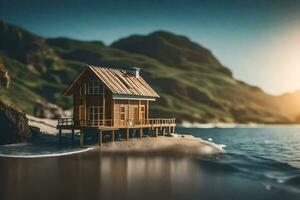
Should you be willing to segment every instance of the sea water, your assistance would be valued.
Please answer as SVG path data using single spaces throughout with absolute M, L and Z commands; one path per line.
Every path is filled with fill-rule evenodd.
M 41 157 L 34 157 L 34 155 L 40 156 L 39 150 L 40 146 L 33 143 L 0 147 L 0 154 L 21 155 L 25 157 L 0 157 L 0 199 L 176 199 L 273 199 L 284 200 L 300 199 L 300 127 L 284 127 L 244 128 L 228 128 L 194 129 L 178 128 L 177 132 L 191 135 L 212 141 L 224 147 L 225 153 L 217 156 L 207 157 L 194 157 L 172 154 L 165 155 L 159 154 L 102 153 L 94 150 L 63 156 Z M 45 140 L 44 155 L 63 155 L 69 152 L 78 151 L 78 146 L 72 146 L 62 147 Z

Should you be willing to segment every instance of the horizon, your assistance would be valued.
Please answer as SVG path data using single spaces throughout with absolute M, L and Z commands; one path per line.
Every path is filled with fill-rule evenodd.
M 202 2 L 189 1 L 185 4 L 181 1 L 150 1 L 143 1 L 135 2 L 123 1 L 107 2 L 103 5 L 98 1 L 91 1 L 82 5 L 82 1 L 78 0 L 70 2 L 66 1 L 60 3 L 59 1 L 45 2 L 31 0 L 27 3 L 2 0 L 1 5 L 1 17 L 6 21 L 43 37 L 65 37 L 87 41 L 101 41 L 108 45 L 117 40 L 135 34 L 143 35 L 162 30 L 186 36 L 191 40 L 210 50 L 223 65 L 231 70 L 235 78 L 256 86 L 271 94 L 276 95 L 293 92 L 300 89 L 300 80 L 297 76 L 300 72 L 300 51 L 297 46 L 300 42 L 300 28 L 296 25 L 300 18 L 300 14 L 296 12 L 300 7 L 300 1 L 249 1 L 241 2 L 232 0 L 215 2 L 202 1 Z

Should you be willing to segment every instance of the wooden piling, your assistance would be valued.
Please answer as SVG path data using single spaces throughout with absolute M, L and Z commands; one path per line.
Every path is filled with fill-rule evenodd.
M 126 141 L 129 139 L 129 129 L 127 127 L 126 132 L 126 137 L 125 135 L 126 139 L 125 137 Z
M 80 130 L 80 147 L 83 147 L 83 142 L 84 144 L 83 140 L 83 135 L 84 137 L 83 132 L 84 131 Z
M 158 128 L 155 128 L 155 137 L 158 137 Z
M 114 142 L 115 138 L 115 132 L 116 131 L 112 130 L 112 142 Z
M 143 136 L 143 129 L 141 127 L 139 133 L 139 138 L 142 138 Z
M 72 129 L 71 138 L 72 144 L 74 141 L 74 129 Z
M 103 132 L 100 128 L 98 138 L 99 146 L 103 145 L 102 144 L 102 136 Z
M 58 133 L 59 141 L 60 143 L 62 139 L 62 129 L 59 129 L 59 135 Z

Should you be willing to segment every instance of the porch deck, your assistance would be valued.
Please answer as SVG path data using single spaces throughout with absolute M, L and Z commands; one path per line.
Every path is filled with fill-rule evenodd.
M 150 118 L 138 120 L 114 120 L 110 119 L 104 120 L 75 120 L 72 118 L 62 118 L 58 120 L 57 130 L 59 128 L 59 140 L 61 141 L 62 130 L 72 130 L 72 141 L 74 137 L 74 130 L 80 130 L 80 145 L 83 146 L 83 141 L 84 141 L 83 137 L 84 133 L 83 134 L 83 129 L 88 128 L 97 128 L 99 131 L 98 137 L 99 145 L 101 145 L 103 140 L 103 132 L 110 132 L 112 140 L 114 142 L 115 135 L 115 131 L 119 131 L 121 128 L 126 130 L 124 138 L 127 140 L 130 138 L 130 133 L 129 135 L 130 130 L 137 131 L 139 132 L 139 138 L 143 137 L 144 129 L 148 129 L 152 132 L 154 137 L 157 137 L 159 134 L 159 130 L 162 135 L 166 133 L 174 133 L 176 125 L 175 118 L 168 119 L 160 118 Z
M 149 128 L 172 127 L 176 126 L 176 122 L 175 118 L 168 118 L 170 119 L 162 118 L 150 118 L 138 120 L 133 119 L 123 120 L 114 120 L 110 119 L 93 121 L 94 120 L 75 120 L 72 118 L 59 118 L 58 121 L 57 129 L 66 129 L 70 130 L 75 129 L 88 128 L 92 127 L 93 128 L 98 128 L 102 130 L 108 130 L 126 128 L 132 129 L 133 128 Z

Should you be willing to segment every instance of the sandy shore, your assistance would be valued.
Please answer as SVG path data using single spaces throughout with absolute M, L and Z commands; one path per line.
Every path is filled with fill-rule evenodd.
M 44 133 L 53 134 L 55 134 L 59 131 L 56 128 L 57 124 L 57 120 L 50 119 L 38 118 L 27 114 L 26 116 L 28 119 L 28 123 L 31 127 L 32 126 L 40 128 L 40 131 Z
M 101 152 L 119 152 L 138 153 L 155 152 L 160 153 L 158 152 L 174 153 L 194 155 L 207 155 L 223 153 L 225 151 L 221 147 L 213 143 L 188 135 L 183 135 L 173 134 L 170 136 L 159 136 L 158 138 L 150 137 L 145 137 L 141 139 L 137 138 L 133 138 L 128 141 L 121 141 L 105 143 L 99 148 Z
M 102 147 L 95 146 L 94 150 L 109 153 L 109 152 L 140 153 L 150 152 L 159 153 L 171 153 L 180 154 L 199 155 L 203 155 L 218 154 L 224 152 L 221 146 L 208 141 L 203 140 L 199 138 L 194 137 L 190 135 L 180 134 L 173 134 L 170 136 L 159 136 L 158 138 L 152 137 L 143 137 L 142 139 L 136 138 L 132 138 L 128 141 L 120 141 L 103 143 Z M 45 119 L 38 118 L 28 115 L 26 116 L 29 120 L 29 125 L 39 127 L 41 132 L 51 134 L 57 134 L 57 128 L 56 130 L 57 120 Z

